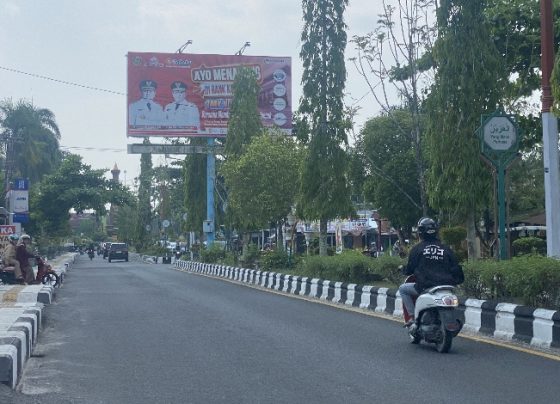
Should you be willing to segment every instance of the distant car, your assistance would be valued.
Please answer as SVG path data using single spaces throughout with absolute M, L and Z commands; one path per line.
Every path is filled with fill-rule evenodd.
M 111 243 L 108 250 L 108 262 L 111 262 L 112 260 L 119 259 L 128 262 L 128 245 L 125 243 Z

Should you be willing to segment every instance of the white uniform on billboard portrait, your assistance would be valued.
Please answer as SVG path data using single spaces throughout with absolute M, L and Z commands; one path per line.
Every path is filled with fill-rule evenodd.
M 180 81 L 175 81 L 171 84 L 172 94 L 175 101 L 166 105 L 164 111 L 165 121 L 163 125 L 177 127 L 186 127 L 200 129 L 200 115 L 198 107 L 194 103 L 187 101 L 185 97 L 186 93 L 186 84 Z
M 142 98 L 134 102 L 129 105 L 129 125 L 134 126 L 159 126 L 162 124 L 163 116 L 163 109 L 161 105 L 154 101 L 155 93 L 157 86 L 156 82 L 152 80 L 143 80 L 138 84 L 142 93 Z
M 165 124 L 170 126 L 185 127 L 193 127 L 200 128 L 200 118 L 199 111 L 196 105 L 189 102 L 186 101 L 178 103 L 170 103 L 165 108 L 165 117 L 166 119 Z

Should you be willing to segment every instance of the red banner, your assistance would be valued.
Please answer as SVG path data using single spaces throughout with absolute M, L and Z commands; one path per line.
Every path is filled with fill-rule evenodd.
M 291 57 L 271 57 L 232 55 L 141 53 L 128 53 L 128 97 L 127 136 L 152 136 L 175 137 L 195 136 L 210 137 L 222 137 L 226 135 L 231 103 L 233 97 L 232 86 L 237 70 L 243 66 L 249 67 L 256 72 L 261 90 L 258 99 L 258 107 L 264 127 L 276 127 L 290 135 L 292 127 L 291 77 Z

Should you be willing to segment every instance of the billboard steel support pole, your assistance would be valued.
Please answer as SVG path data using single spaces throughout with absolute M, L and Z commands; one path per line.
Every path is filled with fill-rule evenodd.
M 215 221 L 214 202 L 214 193 L 215 171 L 215 157 L 213 153 L 207 153 L 207 219 L 211 224 L 212 230 L 206 233 L 207 239 L 207 246 L 210 247 L 213 243 L 215 238 L 214 219 Z M 214 146 L 214 138 L 208 138 L 208 147 L 211 148 Z

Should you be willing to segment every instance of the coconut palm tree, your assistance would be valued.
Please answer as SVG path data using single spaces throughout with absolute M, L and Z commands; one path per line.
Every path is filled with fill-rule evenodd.
M 56 122 L 54 114 L 50 110 L 37 107 L 25 100 L 21 100 L 14 104 L 11 99 L 0 102 L 0 137 L 2 144 L 2 150 L 5 161 L 4 167 L 6 176 L 11 180 L 16 177 L 27 178 L 33 183 L 39 182 L 42 176 L 53 171 L 61 161 L 62 154 L 59 148 L 60 131 Z

